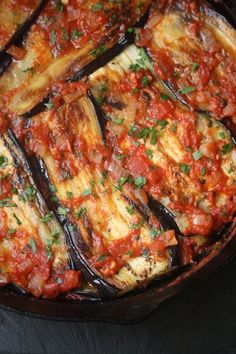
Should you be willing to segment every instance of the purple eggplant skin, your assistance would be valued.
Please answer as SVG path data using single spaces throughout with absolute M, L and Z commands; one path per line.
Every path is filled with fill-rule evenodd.
M 95 59 L 90 63 L 86 65 L 82 68 L 72 77 L 67 79 L 66 82 L 74 82 L 79 81 L 84 78 L 88 76 L 92 73 L 108 63 L 110 61 L 118 55 L 130 44 L 134 43 L 135 39 L 135 32 L 134 30 L 131 32 L 127 31 L 119 40 L 116 45 L 109 49 L 99 57 Z M 44 99 L 29 111 L 21 116 L 24 118 L 29 118 L 47 109 L 45 105 L 49 102 L 53 94 L 52 92 L 51 94 L 47 95 Z M 149 8 L 142 17 L 136 24 L 134 27 L 135 28 L 143 27 L 147 21 L 149 13 Z M 1 72 L 1 55 L 0 57 L 0 75 L 7 69 L 5 68 Z
M 12 62 L 12 58 L 11 55 L 6 52 L 2 52 L 1 54 L 0 52 L 0 77 L 3 74 L 6 69 L 10 66 Z
M 5 46 L 0 52 L 0 76 L 2 75 L 7 68 L 11 65 L 12 61 L 13 60 L 11 55 L 5 51 L 12 45 L 14 45 L 21 46 L 24 38 L 32 25 L 33 25 L 40 13 L 48 2 L 48 0 L 41 0 L 38 6 L 37 7 L 31 15 L 17 30 L 13 35 Z
M 5 288 L 1 289 L 0 296 L 0 302 L 5 309 L 17 311 L 23 314 L 44 318 L 59 320 L 84 321 L 103 321 L 119 323 L 133 323 L 142 320 L 163 302 L 207 277 L 218 270 L 233 257 L 236 251 L 236 217 L 223 241 L 215 248 L 201 261 L 192 265 L 190 269 L 168 281 L 163 284 L 155 285 L 147 289 L 140 290 L 136 293 L 131 294 L 115 299 L 102 299 L 97 301 L 77 295 L 72 292 L 67 295 L 67 298 L 59 298 L 53 301 L 44 300 L 28 296 L 22 296 L 9 289 Z
M 79 81 L 86 77 L 106 64 L 125 49 L 125 47 L 134 42 L 134 35 L 127 33 L 126 35 L 122 36 L 116 45 L 112 48 L 106 51 L 106 52 L 78 71 L 75 76 L 66 80 L 66 82 L 74 82 Z M 46 110 L 46 104 L 49 102 L 53 95 L 53 93 L 48 94 L 43 100 L 26 113 L 21 116 L 26 119 L 27 119 L 32 117 Z
M 45 190 L 43 192 L 43 183 L 40 182 L 37 172 L 37 168 L 43 169 L 43 164 L 42 162 L 37 166 L 33 158 L 30 158 L 24 148 L 18 140 L 12 131 L 9 128 L 7 134 L 10 138 L 13 145 L 16 146 L 17 151 L 21 152 L 17 155 L 13 154 L 13 158 L 14 158 L 17 164 L 19 163 L 23 165 L 28 174 L 31 176 L 34 186 L 34 187 L 37 192 L 41 208 L 44 209 L 45 205 L 46 195 Z M 47 205 L 50 205 L 50 209 L 53 213 L 53 215 L 61 224 L 63 229 L 65 233 L 67 245 L 70 251 L 71 246 L 68 235 L 70 232 L 68 227 L 69 225 L 63 217 L 58 217 L 56 211 L 55 206 L 59 207 L 59 204 L 52 204 L 49 198 Z M 98 293 L 95 288 L 94 291 L 90 290 L 90 292 L 87 292 L 83 295 L 83 291 L 78 289 L 80 296 L 88 296 L 94 297 L 99 296 L 99 291 Z M 80 270 L 81 267 L 77 267 L 71 256 L 71 252 L 68 252 L 68 263 L 71 269 L 75 269 Z M 23 294 L 27 293 L 20 287 L 12 284 L 8 286 L 12 289 L 15 290 L 19 293 Z M 46 169 L 44 173 L 45 178 L 49 181 L 49 177 L 47 176 Z M 60 296 L 65 296 L 64 294 Z
M 74 266 L 74 268 L 81 271 L 85 279 L 95 286 L 98 290 L 98 296 L 102 296 L 104 298 L 113 298 L 121 296 L 122 292 L 102 278 L 92 269 L 88 263 L 84 254 L 86 251 L 86 247 L 83 242 L 80 230 L 71 223 L 68 217 L 57 215 L 57 219 L 60 223 L 66 236 L 66 240 L 70 255 L 71 255 Z M 50 180 L 46 168 L 42 159 L 34 155 L 31 159 L 31 162 L 44 197 L 51 209 L 56 215 L 58 208 L 62 205 L 55 199 L 55 195 L 50 191 Z M 171 261 L 170 261 L 171 269 L 170 271 L 156 278 L 152 283 L 159 283 L 182 272 L 185 268 L 179 266 L 177 252 L 177 248 L 173 247 L 170 251 Z M 131 201 L 135 208 L 137 208 L 144 217 L 144 218 L 148 219 L 148 214 L 150 214 L 150 209 L 146 208 Z M 91 293 L 86 296 L 90 296 L 95 297 L 97 294 Z M 89 225 L 87 225 L 87 229 L 89 232 Z M 134 290 L 130 293 L 136 292 L 138 290 Z M 72 224 L 74 227 L 70 228 Z
M 36 156 L 31 157 L 31 163 L 35 172 L 37 176 L 42 193 L 47 202 L 47 203 L 57 216 L 57 219 L 60 223 L 63 229 L 66 236 L 66 240 L 69 250 L 75 269 L 80 270 L 85 278 L 91 283 L 95 285 L 95 286 L 104 297 L 115 297 L 119 295 L 119 290 L 105 281 L 105 280 L 98 276 L 90 267 L 85 257 L 82 253 L 81 250 L 85 248 L 81 237 L 80 230 L 76 227 L 71 228 L 72 223 L 64 216 L 57 215 L 57 209 L 62 205 L 55 199 L 55 195 L 51 192 L 50 187 L 50 179 L 48 175 L 47 170 L 44 164 L 43 160 Z

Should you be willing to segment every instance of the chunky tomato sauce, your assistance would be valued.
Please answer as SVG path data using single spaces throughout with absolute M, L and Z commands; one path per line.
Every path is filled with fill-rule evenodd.
M 154 68 L 157 74 L 162 80 L 166 80 L 170 86 L 182 96 L 182 99 L 192 107 L 210 111 L 215 118 L 220 119 L 224 117 L 230 117 L 236 122 L 236 60 L 235 52 L 232 56 L 232 49 L 227 43 L 228 39 L 224 41 L 220 42 L 211 26 L 207 26 L 200 13 L 197 2 L 190 1 L 186 1 L 180 4 L 184 8 L 180 12 L 167 6 L 162 9 L 153 7 L 145 28 L 140 30 L 137 42 L 138 46 L 143 46 L 147 49 L 149 54 L 153 61 Z M 163 31 L 162 24 L 167 15 L 177 14 L 181 20 L 178 25 L 183 27 L 183 37 L 178 37 L 174 44 L 163 41 L 158 45 L 158 34 L 160 29 L 160 37 Z M 221 24 L 216 23 L 212 20 L 214 26 L 218 26 L 220 30 Z M 186 37 L 190 44 L 194 42 L 194 45 L 188 45 Z M 235 38 L 230 38 L 235 43 Z M 167 33 L 170 30 L 166 26 Z M 172 27 L 170 31 L 175 31 Z
M 182 231 L 186 236 L 197 234 L 208 236 L 211 232 L 231 220 L 235 212 L 236 191 L 235 185 L 229 175 L 225 174 L 221 166 L 225 157 L 230 156 L 233 144 L 226 144 L 226 136 L 224 132 L 219 132 L 216 140 L 212 140 L 211 134 L 215 134 L 215 128 L 210 128 L 211 122 L 207 117 L 202 119 L 202 124 L 208 124 L 209 141 L 205 141 L 205 135 L 199 128 L 199 118 L 195 113 L 182 111 L 170 99 L 167 95 L 160 92 L 155 85 L 155 81 L 148 71 L 132 64 L 131 68 L 116 85 L 104 77 L 108 89 L 99 100 L 103 102 L 102 107 L 111 119 L 107 125 L 109 142 L 119 154 L 113 154 L 114 159 L 120 156 L 119 163 L 130 172 L 135 179 L 134 183 L 161 201 L 167 198 L 170 202 L 166 205 L 176 212 L 185 215 L 184 224 Z M 123 110 L 114 108 L 114 103 L 117 99 Z M 224 196 L 223 202 L 219 203 L 220 194 Z M 172 152 L 168 149 L 172 149 L 177 160 L 172 157 Z M 182 156 L 180 159 L 176 149 L 180 151 Z M 231 162 L 232 174 L 234 169 L 234 163 Z M 174 138 L 174 144 L 170 143 Z
M 12 165 L 9 155 L 5 154 L 1 147 L 0 162 L 0 267 L 1 271 L 0 282 L 1 286 L 11 283 L 16 284 L 28 292 L 37 297 L 42 296 L 48 298 L 53 298 L 62 293 L 73 289 L 79 286 L 80 282 L 80 273 L 73 270 L 69 270 L 67 258 L 63 259 L 67 251 L 65 246 L 59 238 L 60 232 L 54 228 L 47 231 L 52 233 L 46 236 L 49 239 L 43 240 L 40 233 L 40 225 L 35 225 L 35 219 L 38 212 L 36 198 L 36 190 L 30 185 L 22 168 L 17 161 L 16 165 Z M 58 252 L 53 245 L 60 244 L 62 257 L 56 267 L 54 262 Z M 48 223 L 52 219 L 52 215 L 49 213 L 46 219 L 41 218 L 36 221 L 46 228 Z M 24 213 L 20 209 L 19 203 L 23 203 Z M 25 221 L 30 224 L 30 231 L 25 224 Z M 28 209 L 32 209 L 32 215 L 30 210 Z
M 121 1 L 102 1 L 98 2 L 77 0 L 70 0 L 66 6 L 59 1 L 51 1 L 46 7 L 39 19 L 36 26 L 36 30 L 43 33 L 52 51 L 54 57 L 62 56 L 73 49 L 80 49 L 90 44 L 95 49 L 90 53 L 95 57 L 106 51 L 106 43 L 109 35 L 118 37 L 124 30 L 124 27 L 134 22 L 136 18 L 140 15 L 140 12 L 144 13 L 151 1 L 143 1 L 141 8 L 139 2 L 133 1 L 125 4 Z M 124 18 L 124 10 L 126 10 L 126 15 Z
M 18 27 L 22 25 L 34 11 L 38 7 L 40 0 L 4 0 L 1 2 L 0 15 L 0 47 L 4 47 L 7 43 Z
M 72 189 L 67 198 L 60 199 L 66 211 L 68 220 L 81 227 L 81 222 L 89 225 L 94 223 L 92 219 L 88 219 L 85 212 L 88 203 L 93 203 L 94 209 L 99 202 L 99 190 L 96 185 L 103 184 L 108 198 L 113 188 L 121 191 L 122 187 L 116 180 L 111 178 L 109 171 L 114 163 L 112 149 L 102 144 L 100 137 L 89 140 L 84 134 L 89 136 L 93 130 L 93 126 L 81 108 L 76 102 L 88 86 L 82 84 L 58 84 L 57 89 L 56 101 L 47 114 L 47 120 L 39 116 L 31 120 L 24 132 L 24 143 L 29 152 L 38 154 L 44 159 L 50 155 L 54 159 L 56 177 L 55 184 L 56 189 L 60 190 L 60 184 L 78 177 L 84 169 L 88 171 L 88 180 L 89 190 L 84 191 L 78 196 L 74 196 Z M 101 224 L 91 232 L 91 245 L 92 253 L 87 255 L 92 265 L 100 271 L 105 277 L 113 277 L 125 264 L 130 258 L 150 254 L 158 260 L 168 257 L 167 248 L 176 243 L 175 234 L 172 230 L 164 232 L 156 218 L 152 217 L 151 224 L 155 234 L 152 242 L 143 242 L 140 238 L 144 221 L 141 215 L 132 217 L 133 223 L 130 232 L 115 241 L 105 239 L 103 233 L 107 228 L 107 217 L 105 213 Z M 147 169 L 146 178 L 150 178 L 152 183 L 156 183 L 161 177 L 161 168 L 153 171 Z M 57 106 L 57 102 L 62 101 L 68 102 L 62 109 Z M 133 189 L 133 182 L 126 181 L 127 183 L 125 187 Z M 96 176 L 99 170 L 103 178 L 97 181 Z M 160 233 L 159 238 L 156 237 L 156 233 Z M 142 152 L 139 156 L 142 160 Z

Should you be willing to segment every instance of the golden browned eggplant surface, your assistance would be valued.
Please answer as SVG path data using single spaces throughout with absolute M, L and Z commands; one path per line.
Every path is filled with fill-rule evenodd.
M 186 235 L 197 234 L 208 235 L 215 229 L 232 219 L 235 212 L 235 181 L 236 177 L 235 160 L 236 149 L 230 136 L 222 124 L 207 115 L 182 110 L 167 94 L 160 90 L 159 85 L 148 68 L 150 64 L 144 51 L 134 46 L 130 46 L 120 55 L 90 76 L 90 81 L 94 94 L 107 116 L 107 139 L 120 156 L 119 163 L 135 177 L 142 175 L 144 182 L 144 187 L 147 192 L 171 209 L 176 216 L 180 230 Z
M 69 102 L 60 107 L 55 107 L 30 119 L 25 130 L 25 145 L 42 159 L 47 171 L 50 181 L 55 190 L 55 196 L 60 203 L 57 212 L 68 219 L 70 228 L 81 256 L 89 268 L 119 290 L 126 291 L 146 283 L 169 269 L 170 263 L 168 248 L 177 244 L 173 231 L 163 231 L 157 219 L 152 214 L 142 215 L 135 206 L 135 193 L 137 188 L 142 188 L 138 185 L 139 178 L 132 181 L 124 170 L 119 170 L 119 165 L 112 159 L 112 151 L 103 144 L 95 112 L 90 101 L 86 97 L 79 98 L 81 84 L 68 84 L 63 89 L 64 94 L 67 86 L 69 93 L 63 97 Z M 110 170 L 114 171 L 115 168 L 120 176 L 116 179 L 111 179 Z
M 8 43 L 11 38 L 15 33 L 31 16 L 37 8 L 40 3 L 40 0 L 24 0 L 20 1 L 12 0 L 1 0 L 0 9 L 0 51 L 4 49 L 4 48 Z
M 183 101 L 192 107 L 209 112 L 218 119 L 230 116 L 236 124 L 236 32 L 226 21 L 223 17 L 219 15 L 205 3 L 200 1 L 173 1 L 169 2 L 160 0 L 153 3 L 149 18 L 144 29 L 140 29 L 137 39 L 138 46 L 144 46 L 153 60 L 154 68 L 156 73 L 161 80 L 164 80 L 171 90 Z
M 1 189 L 0 200 L 0 267 L 1 271 L 0 282 L 2 286 L 12 282 L 26 291 L 38 297 L 42 295 L 49 298 L 78 286 L 79 282 L 79 273 L 69 269 L 69 259 L 65 239 L 62 230 L 53 213 L 48 210 L 42 197 L 38 191 L 30 172 L 22 150 L 18 145 L 12 133 L 9 131 L 0 138 L 0 185 Z
M 105 52 L 118 41 L 119 37 L 144 14 L 150 1 L 141 1 L 137 0 L 129 1 L 102 1 L 98 3 L 95 1 L 80 1 L 82 0 L 70 1 L 66 7 L 61 1 L 50 0 L 26 38 L 24 45 L 25 54 L 23 58 L 14 62 L 3 75 L 0 81 L 0 94 L 6 103 L 9 110 L 15 114 L 24 114 L 43 99 L 47 92 L 50 92 L 54 81 L 64 79 Z
M 139 1 L 51 0 L 43 2 L 11 1 L 3 0 L 4 9 L 19 5 L 14 13 L 9 10 L 4 26 L 0 25 L 0 46 L 11 59 L 6 62 L 0 58 L 0 196 L 0 285 L 12 284 L 20 289 L 37 297 L 54 298 L 63 293 L 73 292 L 72 296 L 112 297 L 145 287 L 154 281 L 160 282 L 183 272 L 183 266 L 194 264 L 218 247 L 236 214 L 236 151 L 233 130 L 236 114 L 236 33 L 229 23 L 205 2 L 196 0 L 172 1 Z M 41 2 L 42 6 L 19 43 L 10 40 L 17 34 L 17 27 L 24 25 Z

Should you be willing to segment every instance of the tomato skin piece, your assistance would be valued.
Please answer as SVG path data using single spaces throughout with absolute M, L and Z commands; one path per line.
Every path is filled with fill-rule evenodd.
M 81 274 L 79 271 L 73 270 L 66 270 L 60 278 L 61 278 L 63 282 L 60 284 L 59 285 L 60 292 L 66 292 L 70 290 L 78 288 L 80 286 L 81 278 Z
M 148 159 L 144 146 L 140 145 L 134 152 L 134 154 L 128 159 L 127 164 L 126 163 L 128 169 L 134 177 L 143 176 L 144 176 L 151 185 L 155 185 L 157 182 L 161 180 L 163 176 L 163 172 L 161 168 L 156 168 L 154 169 L 152 164 Z
M 160 101 L 159 99 L 155 99 L 153 98 L 150 102 L 147 112 L 148 117 L 149 117 L 153 120 L 161 120 L 169 118 L 172 114 L 174 112 L 175 108 L 174 104 L 170 101 Z

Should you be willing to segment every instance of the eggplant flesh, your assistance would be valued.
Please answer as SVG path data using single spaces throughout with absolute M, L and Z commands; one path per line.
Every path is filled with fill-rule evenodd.
M 0 93 L 6 104 L 8 111 L 21 115 L 29 111 L 36 105 L 50 92 L 55 81 L 64 80 L 74 76 L 76 72 L 102 54 L 114 45 L 130 26 L 134 25 L 139 18 L 146 12 L 150 1 L 143 2 L 141 8 L 138 4 L 138 0 L 134 0 L 130 2 L 120 3 L 101 1 L 98 10 L 92 1 L 86 1 L 81 4 L 70 6 L 63 6 L 58 12 L 58 1 L 51 0 L 41 13 L 39 19 L 28 34 L 24 47 L 26 54 L 23 59 L 15 62 L 8 68 L 0 80 Z M 72 20 L 73 12 L 78 12 L 78 8 L 73 8 L 73 6 L 80 6 L 80 17 Z M 100 24 L 98 28 L 98 20 Z
M 111 176 L 109 170 L 110 168 L 119 170 L 119 166 L 110 166 L 104 157 L 110 154 L 109 149 L 104 146 L 101 133 L 93 106 L 87 97 L 74 99 L 58 108 L 44 112 L 28 120 L 26 130 L 25 144 L 31 152 L 38 153 L 37 160 L 45 187 L 48 191 L 48 184 L 53 185 L 55 210 L 60 218 L 70 240 L 70 248 L 73 255 L 74 262 L 83 267 L 85 276 L 107 296 L 118 295 L 144 285 L 169 270 L 171 266 L 171 258 L 168 251 L 170 245 L 175 246 L 176 242 L 173 231 L 162 231 L 161 226 L 151 212 L 148 218 L 143 216 L 127 196 L 131 197 L 132 193 L 124 190 L 129 189 L 128 176 L 124 175 L 114 180 Z M 160 232 L 159 239 L 168 244 L 165 251 L 161 252 L 159 246 L 153 254 L 152 248 L 157 241 L 156 236 Z M 42 142 L 47 140 L 40 135 L 42 131 L 51 140 L 47 146 Z M 159 232 L 156 228 L 160 228 Z
M 36 296 L 53 297 L 66 290 L 70 290 L 73 288 L 64 288 L 65 276 L 75 274 L 76 279 L 76 272 L 70 270 L 70 260 L 63 232 L 53 213 L 47 207 L 34 181 L 27 161 L 24 152 L 12 132 L 9 129 L 0 139 L 0 184 L 1 188 L 0 197 L 0 228 L 1 232 L 0 249 L 1 258 L 0 262 L 1 276 L 1 285 L 13 284 Z
M 1 52 L 12 44 L 16 39 L 18 37 L 23 33 L 32 22 L 36 15 L 39 11 L 45 1 L 35 0 L 31 1 L 27 1 L 22 4 L 15 5 L 15 1 L 7 0 L 1 0 L 0 17 L 0 52 Z
M 182 109 L 164 93 L 160 91 L 160 87 L 145 63 L 144 53 L 134 46 L 130 46 L 125 51 L 102 68 L 90 75 L 89 80 L 92 92 L 98 102 L 102 103 L 103 115 L 102 119 L 108 143 L 126 157 L 122 161 L 122 166 L 135 176 L 142 176 L 147 179 L 147 192 L 169 209 L 175 217 L 179 228 L 185 236 L 193 236 L 198 248 L 208 241 L 209 237 L 213 231 L 232 219 L 235 212 L 235 182 L 236 178 L 235 147 L 234 143 L 226 128 L 216 120 L 208 115 L 200 114 Z M 153 171 L 159 174 L 159 179 L 153 176 Z M 220 188 L 216 181 L 215 177 L 222 183 Z M 213 214 L 217 209 L 218 217 Z
M 236 31 L 227 21 L 224 17 L 215 12 L 211 6 L 204 2 L 200 6 L 196 0 L 195 6 L 190 5 L 190 1 L 183 2 L 176 0 L 170 4 L 157 1 L 153 3 L 149 18 L 143 31 L 139 33 L 137 43 L 146 48 L 152 60 L 157 75 L 166 83 L 169 88 L 182 103 L 199 110 L 203 110 L 209 112 L 218 119 L 229 117 L 236 123 L 236 86 L 234 78 L 236 74 Z M 148 42 L 144 40 L 148 33 Z

